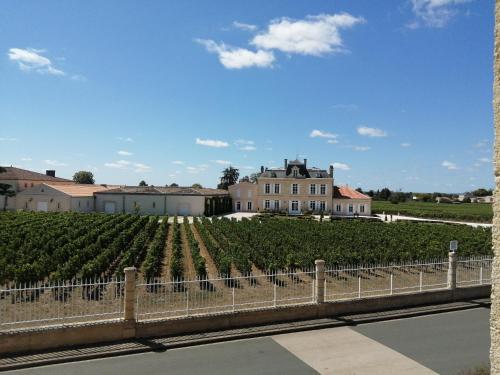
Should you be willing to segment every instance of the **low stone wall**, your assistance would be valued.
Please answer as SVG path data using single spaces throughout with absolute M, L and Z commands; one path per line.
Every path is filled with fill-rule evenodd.
M 429 291 L 420 293 L 368 298 L 352 300 L 283 307 L 250 311 L 240 311 L 233 313 L 228 313 L 172 319 L 141 321 L 105 321 L 89 324 L 79 324 L 13 331 L 0 332 L 0 353 L 28 352 L 69 346 L 117 341 L 134 338 L 141 338 L 178 335 L 200 332 L 213 331 L 254 326 L 280 322 L 287 322 L 339 316 L 347 314 L 376 312 L 402 308 L 453 302 L 490 297 L 491 285 L 452 289 L 451 290 Z

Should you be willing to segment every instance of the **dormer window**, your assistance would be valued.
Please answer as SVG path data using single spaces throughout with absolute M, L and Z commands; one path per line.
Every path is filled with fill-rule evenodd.
M 298 177 L 298 169 L 296 168 L 294 168 L 292 172 L 293 176 L 294 177 Z

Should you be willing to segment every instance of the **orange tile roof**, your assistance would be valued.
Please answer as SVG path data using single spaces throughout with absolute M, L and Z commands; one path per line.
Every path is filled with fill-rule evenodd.
M 370 197 L 355 190 L 347 186 L 342 186 L 340 187 L 334 186 L 334 193 L 333 198 L 336 199 L 371 199 Z
M 68 195 L 75 197 L 87 197 L 92 196 L 95 192 L 99 192 L 108 190 L 114 187 L 108 187 L 99 185 L 83 184 L 61 185 L 57 184 L 43 184 Z

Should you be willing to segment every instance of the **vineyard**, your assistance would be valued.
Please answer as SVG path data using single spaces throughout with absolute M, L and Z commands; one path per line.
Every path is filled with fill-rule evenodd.
M 144 280 L 162 277 L 175 280 L 216 278 L 220 276 L 230 277 L 298 269 L 311 269 L 316 259 L 325 259 L 327 266 L 404 262 L 446 257 L 450 240 L 458 240 L 460 256 L 491 255 L 491 230 L 443 224 L 391 223 L 355 221 L 343 221 L 325 222 L 290 220 L 257 217 L 239 222 L 223 219 L 197 218 L 192 225 L 185 219 L 150 216 L 62 213 L 1 213 L 0 218 L 0 284 L 13 281 L 19 283 L 122 276 L 124 267 L 135 266 Z
M 373 213 L 381 214 L 383 213 L 396 215 L 398 213 L 402 215 L 422 218 L 437 219 L 443 219 L 460 221 L 483 222 L 491 223 L 493 215 L 492 205 L 488 203 L 467 203 L 455 204 L 420 202 L 408 202 L 395 204 L 385 201 L 372 201 L 372 209 Z

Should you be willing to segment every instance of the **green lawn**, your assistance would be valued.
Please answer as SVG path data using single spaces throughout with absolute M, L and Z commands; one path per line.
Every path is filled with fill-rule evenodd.
M 398 214 L 423 218 L 456 220 L 461 221 L 484 222 L 491 222 L 493 216 L 492 205 L 485 203 L 472 203 L 452 204 L 440 203 L 414 202 L 408 202 L 395 204 L 385 201 L 372 201 L 372 212 L 380 214 L 384 212 L 388 214 Z

